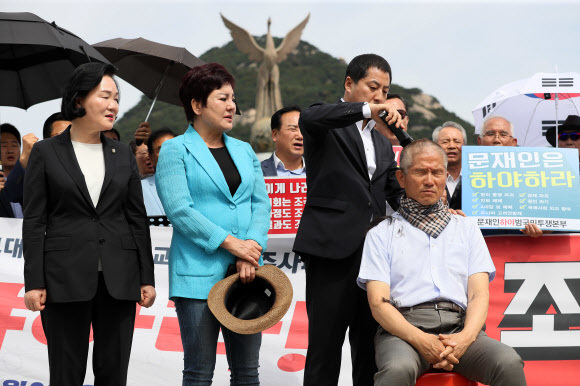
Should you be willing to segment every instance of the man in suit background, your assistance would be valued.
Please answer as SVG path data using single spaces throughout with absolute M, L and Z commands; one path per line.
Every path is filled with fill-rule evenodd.
M 148 217 L 149 216 L 165 216 L 165 212 L 156 189 L 156 182 L 155 173 L 148 177 L 141 180 L 144 202 Z M 171 129 L 164 127 L 151 133 L 147 140 L 147 147 L 153 168 L 155 172 L 157 165 L 162 144 L 166 141 L 177 136 Z
M 402 191 L 395 177 L 396 165 L 391 144 L 384 134 L 388 129 L 377 116 L 382 109 L 388 111 L 387 119 L 390 124 L 402 125 L 401 117 L 394 107 L 385 103 L 391 82 L 391 70 L 387 61 L 378 55 L 368 54 L 355 57 L 348 66 L 344 83 L 344 98 L 336 104 L 317 103 L 301 113 L 299 124 L 304 137 L 305 159 L 308 165 L 307 184 L 307 199 L 293 249 L 303 258 L 306 268 L 306 303 L 309 322 L 309 341 L 304 378 L 304 385 L 336 385 L 339 377 L 343 342 L 348 327 L 353 367 L 353 385 L 373 385 L 373 376 L 376 371 L 373 342 L 378 324 L 373 320 L 364 291 L 355 284 L 360 265 L 363 242 L 371 220 L 385 214 L 386 199 L 395 210 Z
M 447 170 L 449 174 L 446 181 L 446 186 L 447 202 L 450 209 L 461 209 L 461 178 L 462 146 L 467 144 L 467 135 L 465 129 L 456 122 L 448 121 L 434 130 L 432 135 L 433 141 L 441 146 L 444 150 L 448 159 L 448 163 Z
M 39 139 L 32 133 L 28 133 L 22 137 L 22 151 L 19 158 L 11 171 L 10 176 L 6 178 L 5 189 L 6 199 L 13 204 L 16 203 L 23 205 L 23 186 L 25 171 L 32 148 Z M 62 133 L 71 123 L 64 118 L 60 111 L 49 116 L 46 120 L 43 127 L 43 139 L 54 137 Z M 0 202 L 4 201 L 1 194 L 0 196 Z M 2 217 L 14 217 L 12 216 L 6 216 L 2 215 Z
M 484 120 L 480 134 L 477 139 L 478 146 L 517 146 L 517 138 L 514 137 L 514 126 L 512 122 L 503 117 L 498 115 L 488 117 Z
M 483 122 L 481 131 L 477 139 L 478 146 L 504 146 L 513 147 L 517 146 L 517 138 L 514 137 L 514 127 L 513 123 L 504 117 L 497 115 L 488 116 Z M 527 223 L 525 228 L 520 230 L 498 229 L 487 229 L 481 230 L 484 236 L 503 234 L 516 234 L 523 233 L 533 238 L 541 237 L 544 233 L 549 234 L 553 231 L 542 231 L 535 223 Z
M 30 148 L 37 139 L 32 133 L 21 137 L 19 130 L 9 123 L 5 123 L 0 126 L 0 146 L 1 150 L 0 155 L 0 181 L 0 217 L 22 218 L 22 202 L 15 199 L 15 190 L 12 182 L 21 179 L 22 167 L 20 164 L 21 154 L 20 146 L 24 140 L 24 153 L 29 146 Z
M 60 134 L 72 123 L 65 119 L 61 112 L 56 112 L 47 118 L 44 124 L 43 129 L 43 139 L 51 138 Z
M 391 104 L 397 111 L 401 115 L 402 121 L 401 129 L 407 132 L 409 122 L 408 107 L 408 103 L 403 97 L 398 94 L 389 94 L 387 97 L 387 104 Z M 389 140 L 393 146 L 399 146 L 400 144 L 397 138 L 394 133 L 387 129 L 386 135 Z
M 133 139 L 129 144 L 130 147 L 136 159 L 140 174 L 142 179 L 151 176 L 154 172 L 153 164 L 152 164 L 146 141 L 139 145 L 137 145 L 137 139 Z
M 297 106 L 289 106 L 281 109 L 274 113 L 271 118 L 271 122 L 272 138 L 275 144 L 275 150 L 271 157 L 261 162 L 262 171 L 264 176 L 305 177 L 306 171 L 304 159 L 303 138 L 298 123 L 301 109 Z

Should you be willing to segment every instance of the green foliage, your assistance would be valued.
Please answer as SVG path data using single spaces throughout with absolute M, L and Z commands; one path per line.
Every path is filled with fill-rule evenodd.
M 175 106 L 164 102 L 157 101 L 149 118 L 149 123 L 152 129 L 155 130 L 167 127 L 179 134 L 183 133 L 188 125 L 182 107 Z M 128 144 L 133 138 L 134 134 L 140 123 L 144 121 L 146 117 L 152 102 L 149 98 L 143 95 L 138 104 L 124 114 L 122 118 L 114 125 L 121 135 L 121 141 Z
M 437 116 L 431 120 L 426 119 L 423 114 L 415 112 L 410 112 L 410 123 L 409 134 L 415 139 L 423 138 L 432 139 L 432 132 L 437 127 L 448 121 L 452 121 L 462 125 L 468 134 L 468 138 L 467 139 L 468 145 L 476 145 L 476 136 L 469 134 L 474 132 L 474 127 L 468 122 L 459 117 L 455 114 L 443 108 L 438 108 L 429 110 Z
M 306 42 L 301 41 L 297 48 L 279 65 L 280 71 L 280 80 L 282 99 L 285 105 L 296 104 L 304 108 L 317 101 L 334 102 L 342 95 L 342 82 L 346 68 L 346 63 L 321 52 L 315 47 Z M 204 62 L 216 62 L 225 66 L 236 79 L 236 97 L 242 111 L 255 107 L 256 82 L 259 65 L 249 61 L 246 55 L 240 52 L 232 41 L 221 48 L 212 48 L 200 57 Z M 256 38 L 257 44 L 265 46 L 265 36 Z M 275 44 L 279 45 L 283 39 L 274 38 Z
M 344 94 L 343 84 L 347 63 L 322 52 L 307 42 L 301 41 L 297 48 L 280 65 L 280 87 L 284 105 L 296 104 L 304 109 L 316 101 L 335 102 Z M 236 97 L 239 106 L 243 112 L 253 108 L 255 103 L 257 71 L 260 65 L 249 61 L 246 55 L 239 51 L 232 41 L 221 47 L 214 47 L 199 57 L 204 61 L 221 63 L 229 70 L 236 79 Z M 430 109 L 437 117 L 428 121 L 422 113 L 410 111 L 410 134 L 415 138 L 430 138 L 433 129 L 444 122 L 450 120 L 460 123 L 469 132 L 473 132 L 472 125 L 443 108 Z M 153 130 L 163 127 L 168 127 L 179 133 L 183 133 L 187 125 L 182 108 L 161 102 L 157 102 L 150 117 L 149 122 Z M 115 126 L 120 132 L 123 142 L 129 142 L 138 126 L 145 118 L 151 104 L 149 98 L 143 97 L 140 102 L 123 116 Z M 415 103 L 411 97 L 423 93 L 419 88 L 406 88 L 393 84 L 390 92 L 400 94 L 408 101 L 410 109 Z M 251 124 L 236 124 L 230 135 L 248 142 L 250 138 Z M 265 45 L 265 35 L 255 38 L 260 47 Z M 283 39 L 274 38 L 277 47 Z

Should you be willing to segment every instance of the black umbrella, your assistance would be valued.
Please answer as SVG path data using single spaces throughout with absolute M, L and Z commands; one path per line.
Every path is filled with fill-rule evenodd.
M 72 33 L 57 26 L 54 22 L 50 23 L 31 13 L 8 13 L 0 12 L 0 19 L 0 91 L 0 105 L 16 107 L 26 109 L 35 104 L 62 97 L 62 90 L 75 68 L 81 64 L 91 61 L 108 62 L 103 56 L 90 45 Z
M 137 88 L 153 101 L 153 102 L 145 120 L 146 122 L 157 99 L 174 105 L 181 106 L 178 91 L 182 78 L 191 68 L 205 63 L 184 48 L 171 46 L 158 43 L 141 38 L 133 39 L 116 38 L 92 45 L 118 68 L 118 76 Z

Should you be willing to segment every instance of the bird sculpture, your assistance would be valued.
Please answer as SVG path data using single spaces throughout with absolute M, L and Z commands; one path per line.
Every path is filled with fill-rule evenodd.
M 268 19 L 268 29 L 266 37 L 266 43 L 264 48 L 260 47 L 256 42 L 253 36 L 245 29 L 236 25 L 220 14 L 225 25 L 230 31 L 234 42 L 237 48 L 242 52 L 246 54 L 251 61 L 260 63 L 257 79 L 256 108 L 256 123 L 265 118 L 270 119 L 273 113 L 283 107 L 279 84 L 279 69 L 278 64 L 284 61 L 291 52 L 298 46 L 302 32 L 309 19 L 310 14 L 297 26 L 289 32 L 287 34 L 280 45 L 276 48 L 270 31 L 271 19 Z

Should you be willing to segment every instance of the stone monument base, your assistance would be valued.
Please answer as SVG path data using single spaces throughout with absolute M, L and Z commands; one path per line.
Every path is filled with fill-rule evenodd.
M 253 148 L 256 153 L 263 152 L 272 152 L 275 148 L 272 138 L 270 123 L 271 119 L 269 118 L 262 118 L 253 124 L 251 131 L 251 138 L 250 142 Z

